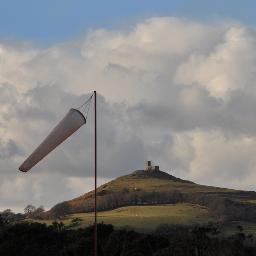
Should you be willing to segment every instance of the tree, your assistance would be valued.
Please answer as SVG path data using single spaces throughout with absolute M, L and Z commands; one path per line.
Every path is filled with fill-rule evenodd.
M 1 215 L 5 223 L 9 223 L 15 221 L 15 213 L 13 213 L 11 209 L 8 209 L 4 210 L 1 214 Z
M 5 222 L 5 221 L 1 214 L 0 215 L 0 227 L 4 226 Z
M 36 209 L 36 207 L 32 205 L 27 205 L 24 209 L 24 213 L 28 215 L 29 215 L 35 211 Z
M 56 230 L 60 232 L 64 229 L 64 223 L 63 222 L 59 222 L 55 221 L 53 222 L 52 223 L 52 227 Z
M 31 217 L 37 219 L 42 219 L 44 216 L 44 211 L 45 211 L 43 206 L 41 206 L 39 207 L 32 212 L 30 214 Z

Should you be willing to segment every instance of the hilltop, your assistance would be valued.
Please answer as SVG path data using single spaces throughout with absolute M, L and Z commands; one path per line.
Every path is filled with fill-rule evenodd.
M 137 170 L 127 175 L 119 177 L 101 186 L 97 189 L 98 207 L 98 211 L 107 211 L 123 207 L 135 206 L 156 205 L 163 205 L 186 203 L 198 207 L 202 207 L 208 211 L 210 216 L 214 216 L 215 219 L 221 221 L 249 221 L 255 222 L 256 212 L 256 193 L 252 191 L 243 191 L 225 188 L 201 185 L 185 180 L 178 178 L 160 170 L 155 170 Z M 94 191 L 91 191 L 81 196 L 61 203 L 54 206 L 47 214 L 50 216 L 59 216 L 67 214 L 71 214 L 89 212 L 93 212 L 93 199 Z

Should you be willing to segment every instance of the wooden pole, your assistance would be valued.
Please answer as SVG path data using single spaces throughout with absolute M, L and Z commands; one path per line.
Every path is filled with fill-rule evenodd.
M 94 199 L 94 256 L 97 256 L 97 218 L 97 94 L 95 90 L 94 93 L 94 121 L 95 119 L 94 135 L 95 155 L 95 164 L 94 162 L 95 168 L 95 182 Z

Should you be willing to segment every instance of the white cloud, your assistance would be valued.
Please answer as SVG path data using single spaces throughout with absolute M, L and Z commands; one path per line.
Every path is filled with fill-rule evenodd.
M 143 161 L 149 158 L 160 164 L 161 170 L 168 170 L 181 177 L 200 183 L 245 189 L 253 189 L 255 182 L 254 152 L 256 135 L 256 121 L 254 112 L 256 99 L 255 81 L 256 75 L 256 60 L 255 31 L 237 22 L 205 24 L 186 19 L 169 17 L 156 17 L 144 21 L 126 30 L 114 30 L 100 29 L 89 32 L 84 39 L 67 42 L 42 49 L 26 44 L 9 45 L 5 43 L 0 44 L 0 160 L 1 176 L 0 189 L 3 200 L 0 206 L 31 203 L 49 205 L 74 196 L 83 191 L 83 184 L 89 184 L 89 178 L 93 169 L 93 120 L 91 115 L 85 127 L 81 128 L 77 134 L 68 140 L 25 176 L 17 172 L 17 167 L 62 117 L 70 107 L 79 106 L 95 88 L 99 93 L 99 151 L 100 175 L 103 181 L 126 173 L 130 170 L 143 167 Z M 61 194 L 55 199 L 49 195 Z M 15 197 L 15 193 L 19 194 L 17 203 Z
M 254 173 L 256 168 L 256 160 L 252 157 L 255 152 L 256 142 L 256 138 L 243 135 L 232 136 L 224 135 L 222 131 L 218 130 L 210 131 L 201 131 L 199 130 L 191 132 L 181 133 L 176 136 L 174 149 L 174 153 L 178 155 L 180 159 L 188 165 L 187 169 L 189 170 L 187 177 L 194 180 L 200 180 L 202 183 L 210 185 L 217 185 L 226 187 L 229 186 L 241 189 L 254 189 L 254 185 L 252 181 L 250 181 L 249 177 L 255 177 Z
M 37 207 L 43 205 L 47 211 L 48 209 L 58 202 L 64 201 L 69 198 L 73 198 L 79 196 L 84 193 L 90 191 L 94 186 L 94 177 L 89 177 L 85 178 L 79 177 L 66 177 L 60 174 L 51 174 L 53 175 L 45 174 L 25 174 L 20 176 L 16 175 L 5 176 L 0 182 L 0 188 L 1 200 L 0 211 L 6 209 L 6 207 L 14 210 L 17 212 L 22 212 L 27 204 L 31 204 Z M 110 180 L 109 179 L 99 178 L 97 183 L 100 185 Z
M 215 49 L 208 54 L 196 53 L 191 54 L 187 60 L 179 66 L 175 79 L 176 83 L 182 83 L 188 85 L 195 83 L 197 83 L 208 90 L 211 95 L 224 98 L 227 97 L 228 91 L 246 87 L 251 80 L 255 75 L 255 67 L 256 55 L 254 50 L 255 48 L 255 37 L 254 32 L 244 27 L 238 26 L 230 27 L 223 35 L 221 42 L 215 46 Z

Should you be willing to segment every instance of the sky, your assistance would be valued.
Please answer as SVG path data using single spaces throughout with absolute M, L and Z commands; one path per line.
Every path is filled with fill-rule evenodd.
M 26 40 L 43 44 L 50 44 L 56 42 L 60 42 L 84 35 L 90 29 L 102 27 L 107 28 L 131 26 L 135 21 L 139 21 L 154 16 L 177 16 L 191 18 L 198 20 L 206 21 L 212 19 L 220 19 L 233 18 L 252 26 L 256 24 L 254 11 L 256 7 L 256 2 L 252 0 L 247 0 L 243 1 L 237 0 L 217 0 L 213 1 L 207 0 L 162 0 L 158 1 L 154 0 L 134 0 L 126 1 L 110 0 L 106 1 L 98 0 L 93 1 L 83 0 L 46 0 L 42 1 L 26 0 L 21 1 L 15 0 L 0 0 L 1 11 L 0 20 L 0 35 L 3 40 Z
M 8 208 L 22 212 L 27 204 L 49 208 L 59 202 L 79 196 L 93 188 L 93 115 L 89 113 L 87 124 L 29 172 L 25 174 L 18 172 L 18 167 L 66 113 L 69 108 L 78 106 L 96 89 L 99 95 L 99 184 L 144 167 L 145 160 L 151 160 L 170 174 L 202 184 L 248 190 L 255 190 L 256 176 L 256 123 L 255 119 L 256 97 L 256 27 L 253 11 L 256 7 L 254 1 L 136 1 L 59 1 L 4 1 L 0 1 L 0 107 L 0 211 Z

